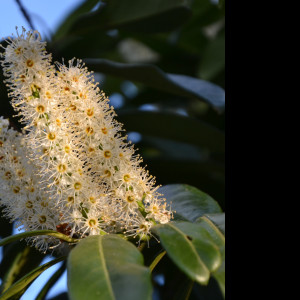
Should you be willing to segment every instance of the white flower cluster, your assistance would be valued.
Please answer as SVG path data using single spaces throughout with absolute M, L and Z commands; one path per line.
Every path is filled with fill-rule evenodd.
M 166 202 L 157 191 L 154 178 L 141 166 L 142 159 L 137 155 L 132 145 L 128 143 L 121 124 L 114 119 L 116 115 L 107 98 L 94 82 L 93 76 L 80 60 L 70 60 L 68 66 L 56 62 L 56 68 L 51 62 L 51 55 L 45 51 L 46 42 L 42 42 L 38 32 L 27 32 L 23 29 L 22 34 L 9 40 L 1 61 L 12 104 L 25 126 L 22 134 L 8 128 L 8 121 L 0 118 L 0 205 L 5 206 L 5 213 L 12 221 L 16 220 L 24 230 L 50 229 L 60 231 L 73 237 L 110 233 L 122 233 L 128 236 L 138 236 L 139 240 L 151 235 L 150 229 L 153 224 L 168 222 L 173 214 L 166 207 Z M 45 250 L 52 244 L 60 241 L 43 236 L 33 239 L 38 249 Z

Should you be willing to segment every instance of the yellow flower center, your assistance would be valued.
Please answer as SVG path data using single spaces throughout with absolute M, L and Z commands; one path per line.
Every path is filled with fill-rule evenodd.
M 92 127 L 88 126 L 86 129 L 87 136 L 88 135 L 92 135 L 94 133 L 94 129 Z
M 96 201 L 95 197 L 91 197 L 93 196 L 89 197 L 89 201 L 93 204 L 97 202 Z
M 29 207 L 29 209 L 33 207 L 33 203 L 31 201 L 27 201 L 25 205 L 28 209 Z
M 52 141 L 55 140 L 56 137 L 55 133 L 51 132 L 48 134 L 48 139 Z
M 94 112 L 92 108 L 89 108 L 89 110 L 88 108 L 86 112 L 87 116 L 92 117 L 94 114 Z
M 62 164 L 59 164 L 57 168 L 60 173 L 64 173 L 66 170 L 66 165 Z
M 26 65 L 31 68 L 31 66 L 32 68 L 34 64 L 33 60 L 29 59 L 26 61 Z
M 80 190 L 82 188 L 82 184 L 80 182 L 76 182 L 74 185 L 74 189 L 76 190 Z
M 14 186 L 13 188 L 13 192 L 16 194 L 20 192 L 20 187 L 18 186 Z
M 129 174 L 125 174 L 123 177 L 123 178 L 125 182 L 129 182 L 130 180 L 130 175 Z
M 44 224 L 45 223 L 47 219 L 45 215 L 41 215 L 38 220 L 41 224 Z
M 127 202 L 131 203 L 134 202 L 134 197 L 132 196 L 127 196 L 127 199 L 126 197 Z
M 64 149 L 66 153 L 70 153 L 71 148 L 69 147 L 71 146 L 67 145 L 64 147 Z
M 104 157 L 106 158 L 110 158 L 112 155 L 110 151 L 109 150 L 105 150 L 107 151 L 104 151 Z
M 97 220 L 95 219 L 90 219 L 88 222 L 89 226 L 91 227 L 95 227 L 97 223 Z
M 70 203 L 74 203 L 74 197 L 73 196 L 69 196 L 67 199 L 68 202 Z
M 41 114 L 42 113 L 44 113 L 45 109 L 46 108 L 42 105 L 38 105 L 36 108 L 36 111 Z

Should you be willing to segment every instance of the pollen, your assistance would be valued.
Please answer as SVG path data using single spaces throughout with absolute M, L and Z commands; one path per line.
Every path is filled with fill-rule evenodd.
M 68 203 L 74 203 L 74 197 L 73 196 L 69 196 L 67 199 Z
M 97 220 L 95 219 L 91 219 L 88 221 L 88 225 L 91 227 L 95 227 L 97 223 Z
M 71 149 L 69 145 L 66 145 L 64 148 L 64 150 L 66 153 L 70 153 Z
M 145 232 L 147 232 L 148 228 L 145 224 L 140 224 L 139 226 L 139 230 Z
M 82 188 L 82 184 L 80 182 L 76 182 L 74 185 L 74 189 L 76 190 L 80 190 Z
M 47 219 L 48 218 L 44 215 L 40 215 L 42 216 L 39 216 L 38 220 L 40 224 L 42 224 L 46 223 Z
M 18 186 L 14 186 L 13 188 L 13 192 L 16 194 L 18 194 L 20 191 L 20 187 Z
M 41 114 L 45 112 L 45 107 L 43 105 L 39 105 L 36 107 L 36 111 Z
M 33 67 L 34 63 L 33 60 L 29 59 L 26 61 L 26 65 L 30 68 Z
M 101 129 L 101 130 L 103 134 L 107 134 L 108 132 L 107 128 L 105 127 Z
M 28 200 L 25 205 L 27 208 L 31 209 L 33 207 L 33 203 L 29 200 Z
M 48 206 L 48 202 L 46 201 L 42 201 L 41 204 L 42 207 L 47 207 Z
M 55 121 L 57 126 L 60 127 L 61 126 L 61 122 L 60 119 L 56 119 Z
M 110 170 L 105 170 L 104 173 L 106 176 L 107 177 L 111 177 L 111 173 Z
M 96 202 L 96 201 L 95 197 L 91 197 L 93 196 L 89 197 L 89 201 L 93 204 L 97 203 Z
M 159 211 L 158 207 L 155 205 L 153 205 L 152 209 L 153 213 L 157 214 Z
M 77 105 L 71 104 L 69 108 L 73 111 L 76 111 L 77 107 L 75 106 Z
M 11 180 L 12 176 L 11 172 L 7 171 L 5 174 L 5 179 L 9 180 L 10 178 Z
M 94 115 L 94 111 L 93 108 L 89 108 L 89 110 L 88 108 L 86 112 L 87 116 L 92 117 Z
M 81 93 L 79 94 L 80 98 L 85 99 L 87 98 L 86 94 Z
M 42 152 L 43 152 L 44 155 L 48 155 L 49 153 L 49 149 L 47 148 L 43 148 Z
M 19 55 L 22 51 L 22 47 L 18 47 L 18 48 L 14 50 L 17 55 Z
M 129 174 L 125 174 L 123 177 L 123 179 L 125 182 L 129 182 L 130 180 L 131 179 Z
M 58 172 L 63 173 L 65 172 L 67 168 L 65 164 L 59 164 L 57 167 Z
M 88 152 L 92 153 L 95 152 L 95 148 L 93 147 L 89 147 L 88 150 Z
M 104 151 L 104 157 L 106 158 L 110 158 L 112 155 L 110 151 L 109 150 L 105 150 L 107 151 Z
M 94 129 L 93 128 L 89 126 L 89 128 L 88 126 L 85 130 L 87 134 L 88 135 L 92 135 L 94 133 Z
M 49 133 L 48 134 L 48 139 L 52 141 L 55 140 L 56 136 L 55 133 L 51 132 Z
M 126 197 L 127 202 L 131 203 L 134 202 L 134 197 L 130 195 Z
M 45 94 L 48 99 L 51 99 L 52 97 L 52 95 L 48 90 Z

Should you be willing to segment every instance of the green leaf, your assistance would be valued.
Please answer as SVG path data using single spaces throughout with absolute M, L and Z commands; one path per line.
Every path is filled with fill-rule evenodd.
M 195 247 L 197 251 L 199 256 L 204 262 L 206 266 L 210 272 L 216 271 L 220 266 L 222 262 L 221 257 L 220 249 L 218 247 L 214 242 L 209 233 L 205 228 L 196 223 L 184 222 L 174 222 L 174 226 L 179 229 L 192 240 L 192 243 Z
M 90 33 L 82 36 L 80 35 L 73 35 L 73 34 L 65 36 L 60 39 L 52 41 L 48 46 L 49 52 L 54 53 L 58 56 L 62 56 L 67 59 L 71 59 L 74 57 L 95 57 L 95 58 L 103 56 L 107 52 L 114 48 L 118 42 L 118 38 L 110 36 L 104 32 L 96 34 Z
M 44 255 L 36 250 L 35 248 L 27 246 L 25 242 L 14 242 L 5 247 L 4 246 L 3 257 L 0 266 L 0 275 L 3 280 L 2 281 L 0 292 L 4 292 L 6 290 L 15 282 L 20 279 L 24 276 L 30 271 L 39 266 L 44 257 Z
M 195 227 L 199 228 L 199 224 L 186 223 L 186 227 L 189 229 L 187 233 L 183 232 L 177 225 L 177 223 L 171 223 L 154 226 L 153 231 L 158 234 L 161 242 L 167 253 L 177 267 L 193 280 L 201 284 L 207 284 L 210 276 L 210 271 L 216 269 L 221 263 L 219 250 L 210 242 L 206 240 L 199 234 L 195 235 Z M 190 229 L 189 226 L 194 226 Z
M 218 217 L 209 215 L 207 217 L 206 215 L 202 217 L 197 220 L 197 224 L 198 224 L 206 229 L 209 233 L 212 240 L 219 248 L 221 252 L 222 262 L 221 266 L 213 273 L 214 278 L 216 279 L 218 283 L 224 297 L 225 299 L 225 237 L 222 232 L 223 228 L 225 232 L 225 227 L 223 223 L 224 220 L 225 222 L 225 214 L 224 216 L 220 214 Z
M 192 186 L 184 184 L 169 184 L 171 185 L 166 185 L 159 188 L 158 192 L 163 194 L 166 199 L 168 203 L 171 203 L 172 210 L 176 211 L 176 215 L 181 219 L 186 220 L 193 222 L 198 218 L 206 214 L 213 213 L 217 213 L 221 212 L 221 209 L 217 202 L 207 194 Z
M 25 232 L 18 234 L 10 236 L 0 240 L 0 246 L 3 246 L 9 243 L 25 238 L 34 236 L 45 235 L 52 236 L 57 238 L 71 243 L 75 243 L 79 241 L 78 239 L 74 239 L 70 237 L 59 232 L 58 232 L 51 230 L 38 230 L 36 231 L 31 231 Z
M 209 219 L 213 224 L 217 226 L 217 227 L 222 233 L 225 237 L 225 213 L 218 213 L 214 214 L 206 214 L 204 217 Z M 202 218 L 198 219 L 201 223 Z M 197 223 L 197 220 L 196 221 Z
M 32 281 L 36 279 L 41 273 L 55 264 L 67 258 L 65 257 L 62 257 L 55 259 L 35 269 L 19 280 L 7 290 L 4 294 L 0 295 L 0 300 L 5 300 L 23 292 L 29 285 Z
M 183 222 L 173 222 L 166 224 L 153 227 L 153 231 L 159 236 L 160 240 L 168 255 L 181 271 L 182 271 L 193 280 L 194 280 L 201 284 L 206 284 L 211 274 L 217 281 L 222 292 L 225 298 L 225 239 L 223 235 L 219 230 L 209 219 L 204 216 L 197 223 Z M 195 279 L 197 272 L 205 272 L 206 269 L 206 281 L 204 280 L 200 282 Z M 201 261 L 205 268 L 201 269 L 199 265 L 197 270 L 197 259 Z
M 95 32 L 110 29 L 124 29 L 133 32 L 139 32 L 154 33 L 168 31 L 175 29 L 185 22 L 191 14 L 189 0 L 121 0 L 110 0 L 100 4 L 99 8 L 95 11 L 78 18 L 72 29 L 72 32 L 76 32 L 81 34 L 92 31 Z
M 70 28 L 77 19 L 84 14 L 90 11 L 99 1 L 100 0 L 85 0 L 81 5 L 71 12 L 71 14 L 66 18 L 64 20 L 60 25 L 52 39 L 55 40 L 62 37 L 66 35 Z
M 200 65 L 199 72 L 200 77 L 206 80 L 211 80 L 215 78 L 219 73 L 225 69 L 225 32 L 223 31 L 224 32 L 217 36 L 214 40 L 209 43 L 203 52 L 203 54 Z
M 69 295 L 71 300 L 93 299 L 102 300 L 118 299 L 127 300 L 138 300 L 140 299 L 151 300 L 151 289 L 150 270 L 143 266 L 143 257 L 133 244 L 115 235 L 106 235 L 104 236 L 91 236 L 84 239 L 72 250 L 69 256 L 67 265 L 68 275 L 68 283 Z
M 225 103 L 225 91 L 220 87 L 212 83 L 196 78 L 184 75 L 165 73 L 160 69 L 154 65 L 148 64 L 128 64 L 116 62 L 104 59 L 85 59 L 85 63 L 90 70 L 103 73 L 142 83 L 150 87 L 173 94 L 189 98 L 195 98 L 206 102 L 219 110 L 223 110 Z
M 159 137 L 187 143 L 205 148 L 217 153 L 224 153 L 225 143 L 225 136 L 223 132 L 205 123 L 194 118 L 173 114 L 155 111 L 155 112 L 150 111 L 128 110 L 118 111 L 118 120 L 125 124 L 126 131 L 136 131 L 144 135 Z

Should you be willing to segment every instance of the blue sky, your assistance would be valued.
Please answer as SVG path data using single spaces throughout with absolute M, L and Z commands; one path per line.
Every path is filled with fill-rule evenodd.
M 53 31 L 54 32 L 66 15 L 84 1 L 82 0 L 21 0 L 21 1 L 31 17 L 33 24 L 38 31 L 40 31 L 43 37 L 49 37 Z M 8 36 L 15 32 L 15 28 L 17 25 L 20 29 L 23 25 L 28 30 L 29 26 L 18 6 L 15 0 L 6 0 L 1 2 L 0 34 L 0 39 Z M 21 300 L 31 300 L 35 298 L 41 289 L 45 281 L 59 268 L 60 264 L 58 264 L 50 268 L 37 278 L 21 298 Z M 66 273 L 64 273 L 61 279 L 50 291 L 46 300 L 66 290 Z M 49 261 L 49 257 L 47 255 L 42 263 Z
M 84 0 L 21 0 L 21 1 L 31 17 L 33 24 L 37 30 L 41 32 L 42 36 L 49 36 L 49 34 L 55 30 L 60 23 L 70 11 L 77 7 Z M 29 26 L 26 20 L 23 16 L 15 0 L 6 0 L 1 2 L 0 34 L 0 38 L 10 35 L 15 32 L 15 28 L 17 25 L 20 29 L 23 25 L 27 29 L 29 29 Z

